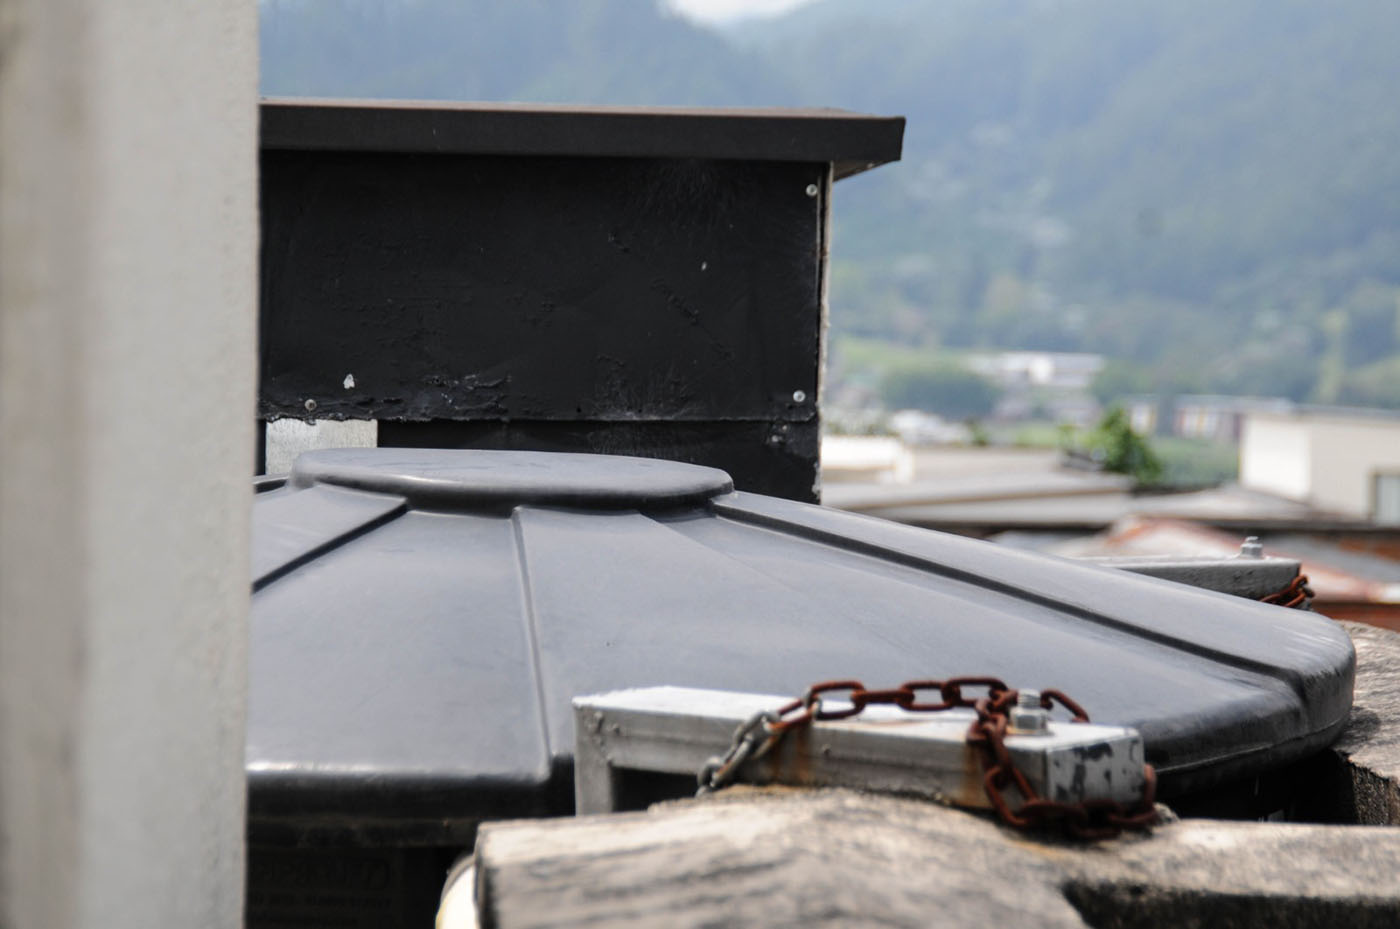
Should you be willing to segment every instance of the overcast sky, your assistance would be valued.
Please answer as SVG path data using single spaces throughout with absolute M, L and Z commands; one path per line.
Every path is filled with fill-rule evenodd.
M 678 9 L 693 19 L 706 22 L 716 22 L 729 21 L 746 16 L 763 15 L 773 15 L 803 4 L 811 0 L 667 0 L 670 5 Z

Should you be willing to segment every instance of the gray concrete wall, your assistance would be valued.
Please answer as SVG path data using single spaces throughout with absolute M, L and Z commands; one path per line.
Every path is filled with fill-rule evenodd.
M 256 0 L 172 4 L 158 0 L 0 0 L 0 760 L 0 923 L 9 928 L 235 926 L 241 922 L 244 788 L 242 757 L 256 313 Z

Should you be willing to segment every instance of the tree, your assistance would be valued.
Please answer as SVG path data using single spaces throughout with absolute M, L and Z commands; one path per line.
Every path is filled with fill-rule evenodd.
M 889 409 L 913 408 L 935 413 L 954 420 L 976 419 L 987 415 L 995 407 L 999 394 L 997 387 L 985 378 L 956 364 L 922 360 L 910 362 L 898 362 L 887 368 L 880 380 L 880 394 Z
M 1106 362 L 1104 366 L 1094 378 L 1089 390 L 1101 404 L 1111 404 L 1120 402 L 1128 396 L 1152 393 L 1156 386 L 1151 372 L 1144 366 L 1136 362 L 1114 359 Z
M 1099 461 L 1105 470 L 1131 476 L 1140 484 L 1146 485 L 1156 482 L 1162 475 L 1162 464 L 1146 439 L 1133 431 L 1127 415 L 1121 407 L 1114 407 L 1107 412 L 1093 432 L 1087 436 L 1089 449 L 1095 460 Z

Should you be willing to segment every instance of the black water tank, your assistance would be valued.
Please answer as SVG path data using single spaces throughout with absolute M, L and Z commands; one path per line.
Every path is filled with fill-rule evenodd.
M 650 459 L 499 451 L 368 449 L 303 454 L 284 486 L 258 495 L 254 515 L 254 571 L 248 764 L 250 787 L 250 923 L 327 913 L 383 925 L 429 913 L 450 850 L 469 845 L 479 820 L 571 812 L 572 696 L 632 686 L 664 684 L 794 694 L 816 680 L 855 677 L 881 687 L 912 678 L 992 674 L 1015 686 L 1060 688 L 1081 702 L 1096 721 L 1137 726 L 1167 798 L 1279 766 L 1314 752 L 1337 734 L 1350 708 L 1354 657 L 1348 636 L 1324 617 L 785 500 L 736 492 L 722 471 Z

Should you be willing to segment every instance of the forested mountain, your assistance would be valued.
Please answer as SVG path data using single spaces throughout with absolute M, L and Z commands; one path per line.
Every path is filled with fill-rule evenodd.
M 263 93 L 279 95 L 341 96 L 510 101 L 721 105 L 779 96 L 782 79 L 759 56 L 736 50 L 730 41 L 659 8 L 654 0 L 265 0 L 260 4 Z
M 1400 406 L 1400 51 L 1400 3 L 1367 0 L 819 0 L 780 18 L 708 32 L 643 0 L 275 0 L 263 4 L 263 80 L 266 93 L 648 103 L 835 105 L 909 117 L 905 161 L 838 185 L 832 306 L 835 331 L 940 347 L 1054 348 L 1099 351 L 1118 359 L 1122 389 L 1212 390 Z

